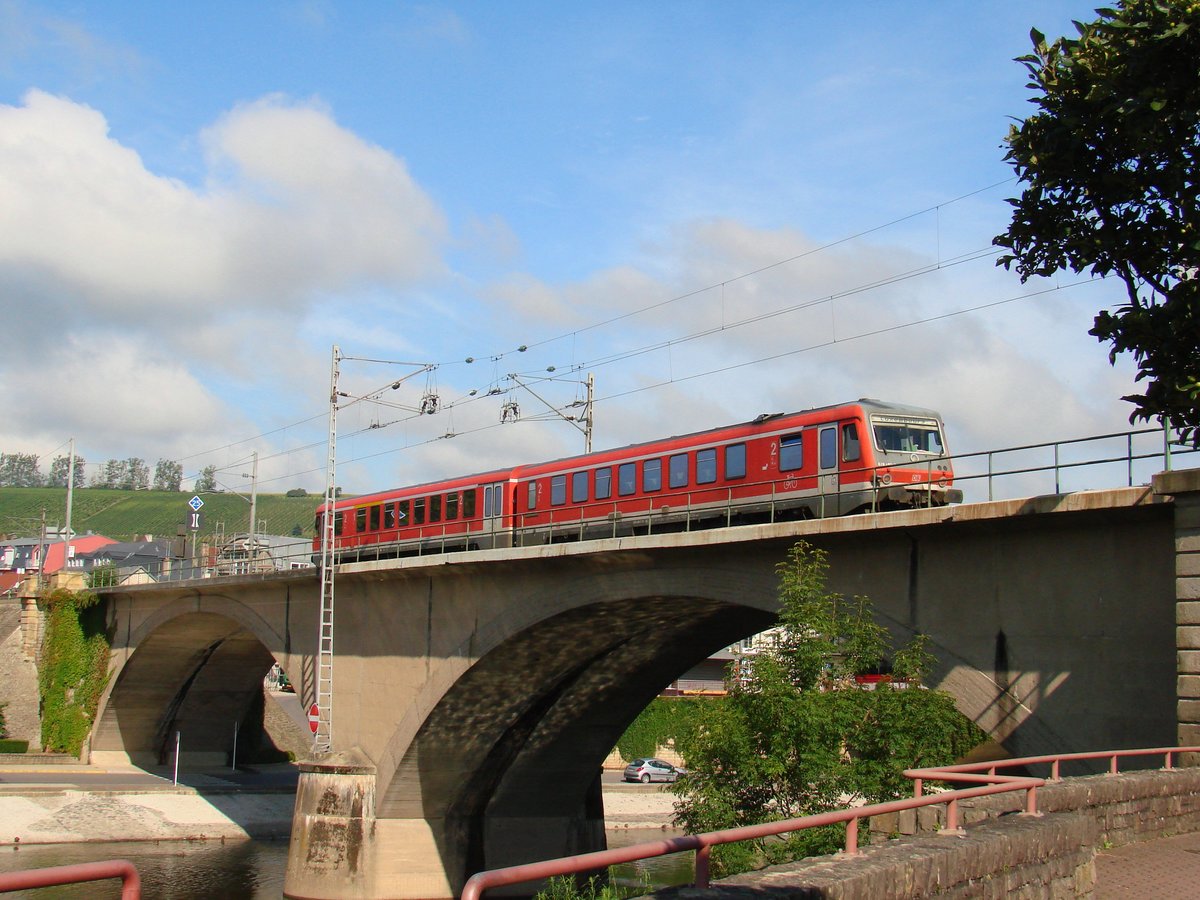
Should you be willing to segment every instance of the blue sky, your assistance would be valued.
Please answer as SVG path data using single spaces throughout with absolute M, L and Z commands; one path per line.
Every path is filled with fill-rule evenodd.
M 1085 333 L 1097 308 L 1121 302 L 1118 287 L 1067 276 L 1029 286 L 994 266 L 990 240 L 1008 224 L 1004 198 L 1017 192 L 1001 148 L 1010 118 L 1030 110 L 1021 66 L 1031 26 L 1056 36 L 1093 11 L 1083 2 L 778 3 L 209 3 L 201 5 L 0 1 L 0 315 L 7 326 L 0 378 L 6 396 L 37 394 L 0 423 L 0 448 L 54 457 L 73 435 L 88 462 L 130 457 L 181 459 L 189 476 L 212 463 L 236 486 L 256 450 L 265 491 L 322 485 L 331 345 L 342 347 L 344 388 L 357 397 L 417 370 L 362 359 L 440 363 L 386 396 L 410 409 L 435 392 L 444 411 L 429 417 L 362 401 L 339 412 L 339 482 L 352 492 L 578 452 L 583 439 L 568 423 L 532 421 L 544 407 L 507 375 L 547 378 L 536 389 L 556 406 L 573 400 L 587 371 L 595 372 L 597 448 L 868 395 L 942 410 L 956 452 L 1119 430 L 1125 426 L 1131 366 L 1109 367 L 1106 350 Z M 521 422 L 499 427 L 502 403 L 519 402 Z

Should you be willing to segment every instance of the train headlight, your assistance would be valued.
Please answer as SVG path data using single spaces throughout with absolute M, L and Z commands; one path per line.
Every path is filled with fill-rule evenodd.
M 886 486 L 891 484 L 892 480 L 892 476 L 890 472 L 884 472 L 880 477 L 880 483 Z

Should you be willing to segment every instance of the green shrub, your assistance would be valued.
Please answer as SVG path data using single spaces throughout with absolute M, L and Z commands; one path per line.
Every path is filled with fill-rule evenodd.
M 23 754 L 28 752 L 28 740 L 6 739 L 0 739 L 0 753 L 12 753 Z

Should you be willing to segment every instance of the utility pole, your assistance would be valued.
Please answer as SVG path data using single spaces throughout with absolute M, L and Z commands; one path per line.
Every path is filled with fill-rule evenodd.
M 72 523 L 73 491 L 74 469 L 75 465 L 74 456 L 74 438 L 72 437 L 69 443 L 69 454 L 66 505 L 65 530 L 64 569 L 69 568 L 71 557 Z
M 566 414 L 539 394 L 517 374 L 509 373 L 508 377 L 544 405 L 554 415 L 571 424 L 583 433 L 585 440 L 585 453 L 591 453 L 594 422 L 593 412 L 594 404 L 594 375 L 589 373 L 585 382 L 575 382 L 586 385 L 586 400 L 577 400 L 563 409 L 584 407 L 584 413 L 578 416 Z M 503 421 L 516 421 L 519 417 L 519 408 L 515 402 L 506 405 Z M 552 380 L 543 378 L 540 380 Z
M 251 480 L 250 515 L 248 549 L 249 566 L 247 572 L 256 572 L 256 507 L 258 464 L 258 454 L 255 450 L 252 454 L 252 467 Z
M 316 680 L 316 703 L 318 710 L 318 724 L 313 746 L 314 752 L 330 751 L 332 747 L 333 630 L 334 604 L 334 502 L 336 498 L 336 419 L 338 403 L 338 386 L 340 351 L 338 345 L 332 347 L 331 377 L 327 453 L 327 474 L 322 531 L 320 574 L 321 580 L 321 593 Z

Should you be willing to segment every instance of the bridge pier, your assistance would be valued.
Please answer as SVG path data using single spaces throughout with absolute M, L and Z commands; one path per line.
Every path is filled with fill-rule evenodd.
M 384 897 L 406 900 L 450 900 L 460 894 L 468 871 L 478 867 L 473 857 L 495 861 L 487 865 L 496 866 L 606 849 L 600 778 L 598 773 L 579 815 L 442 817 L 424 818 L 376 818 L 376 768 L 360 750 L 327 754 L 319 760 L 301 763 L 284 891 L 285 897 L 327 900 L 362 900 Z
M 1172 496 L 1174 503 L 1176 619 L 1178 740 L 1181 745 L 1196 746 L 1200 741 L 1200 469 L 1159 473 L 1153 480 L 1153 488 L 1156 494 Z M 1189 765 L 1200 765 L 1200 755 L 1191 754 L 1182 761 Z

